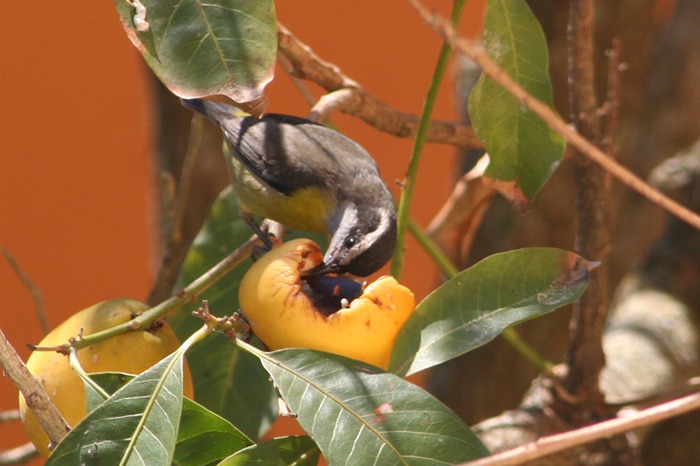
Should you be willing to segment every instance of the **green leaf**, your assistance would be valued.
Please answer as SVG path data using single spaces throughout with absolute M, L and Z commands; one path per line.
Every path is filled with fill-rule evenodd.
M 228 420 L 252 438 L 257 438 L 265 432 L 276 418 L 276 396 L 266 371 L 262 367 L 258 359 L 240 351 L 221 334 L 214 334 L 190 349 L 187 354 L 194 385 L 195 397 L 198 402 Z M 212 208 L 211 214 L 195 239 L 184 264 L 175 289 L 181 289 L 204 273 L 247 240 L 253 232 L 239 216 L 236 199 L 231 189 L 227 188 L 221 194 Z M 208 300 L 210 311 L 217 316 L 230 315 L 239 309 L 238 300 L 238 290 L 242 277 L 251 263 L 248 261 L 210 288 L 200 298 Z M 183 307 L 168 319 L 181 341 L 201 327 L 201 321 L 191 316 L 192 308 Z
M 47 462 L 47 466 L 91 464 L 146 464 L 150 466 L 170 465 L 175 447 L 182 404 L 183 369 L 182 360 L 178 353 L 174 353 L 135 378 L 94 410 L 63 439 Z
M 391 465 L 454 464 L 487 455 L 487 451 L 466 425 L 451 411 L 427 392 L 395 375 L 383 372 L 375 367 L 335 355 L 304 349 L 290 349 L 266 353 L 255 351 L 272 377 L 282 396 L 292 411 L 298 414 L 298 422 L 315 441 L 330 464 L 370 464 Z
M 194 401 L 184 398 L 173 462 L 174 466 L 205 466 L 218 464 L 221 460 L 253 444 L 251 440 L 227 421 Z M 135 377 L 133 375 L 113 372 L 91 374 L 91 378 L 110 395 L 114 393 Z
M 249 438 L 226 420 L 193 401 L 185 398 L 183 404 L 182 415 L 173 464 L 175 466 L 206 466 L 219 464 L 220 461 L 254 443 Z
M 589 270 L 598 264 L 588 262 L 573 253 L 553 248 L 527 248 L 493 255 L 481 261 L 448 281 L 424 299 L 417 307 L 414 314 L 405 325 L 395 343 L 389 370 L 400 375 L 412 374 L 447 361 L 472 350 L 490 341 L 507 328 L 520 322 L 540 316 L 577 300 L 586 288 L 589 281 Z
M 521 207 L 526 206 L 538 193 L 558 164 L 564 152 L 565 146 L 563 139 L 550 130 L 545 123 L 522 103 L 489 78 L 482 75 L 472 92 L 469 101 L 469 114 L 476 133 L 483 142 L 491 160 L 485 175 L 507 198 Z M 483 37 L 484 46 L 492 59 L 533 96 L 552 105 L 552 88 L 548 72 L 548 53 L 545 37 L 536 19 L 523 0 L 489 0 L 487 8 Z
M 167 0 L 115 0 L 115 6 L 129 38 L 155 73 L 172 92 L 181 97 L 192 98 L 220 94 L 226 95 L 238 103 L 255 102 L 264 104 L 263 89 L 273 78 L 277 44 L 276 20 L 273 0 L 242 1 L 238 0 L 181 0 L 176 2 Z
M 273 466 L 317 466 L 320 455 L 320 451 L 312 439 L 307 436 L 289 436 L 285 437 L 274 438 L 242 450 L 220 463 L 219 466 L 247 466 L 253 464 L 259 464 Z

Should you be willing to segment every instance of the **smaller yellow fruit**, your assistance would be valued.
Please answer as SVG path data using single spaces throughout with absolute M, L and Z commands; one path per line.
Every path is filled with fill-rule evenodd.
M 303 277 L 304 272 L 312 269 L 322 262 L 322 254 L 317 244 L 307 238 L 287 242 L 262 256 L 246 273 L 239 288 L 239 301 L 243 312 L 250 324 L 253 331 L 271 350 L 296 347 L 309 348 L 334 353 L 369 363 L 381 368 L 387 369 L 394 342 L 400 330 L 415 308 L 415 300 L 412 292 L 397 282 L 392 276 L 382 276 L 363 290 L 356 281 L 338 277 Z M 340 302 L 343 293 L 348 293 L 347 307 L 337 306 L 329 312 L 324 309 L 331 302 Z
M 176 350 L 180 344 L 171 327 L 164 322 L 155 328 L 128 332 L 79 350 L 77 354 L 82 367 L 87 373 L 102 372 L 120 372 L 139 374 Z M 87 415 L 84 385 L 82 381 L 69 366 L 67 356 L 54 352 L 34 351 L 27 362 L 28 369 L 42 384 L 52 402 L 70 426 L 74 426 Z M 73 315 L 54 329 L 37 346 L 54 346 L 63 344 L 80 333 L 85 336 L 110 328 L 128 321 L 147 310 L 149 306 L 138 301 L 127 299 L 116 299 L 93 305 Z M 19 399 L 20 414 L 31 441 L 43 456 L 49 456 L 49 439 L 20 392 Z M 193 392 L 189 371 L 185 365 L 184 376 L 184 391 L 186 396 L 191 397 Z

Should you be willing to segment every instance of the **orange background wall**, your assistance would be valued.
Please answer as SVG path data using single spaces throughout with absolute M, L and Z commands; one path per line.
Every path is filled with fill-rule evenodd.
M 153 167 L 149 159 L 151 144 L 148 98 L 142 60 L 123 32 L 111 1 L 88 1 L 72 7 L 64 2 L 8 2 L 4 4 L 0 56 L 0 246 L 8 249 L 43 293 L 50 323 L 53 327 L 74 312 L 98 301 L 123 296 L 145 299 L 155 274 Z M 309 0 L 277 2 L 278 19 L 326 60 L 333 62 L 370 92 L 401 111 L 419 114 L 441 43 L 406 2 L 335 2 Z M 25 360 L 29 354 L 25 343 L 39 341 L 42 336 L 30 295 L 4 259 L 0 258 L 0 328 Z M 397 195 L 396 181 L 404 175 L 413 142 L 383 134 L 350 117 L 336 114 L 333 118 L 342 130 L 367 148 L 377 159 L 385 178 Z M 455 151 L 451 147 L 428 145 L 417 184 L 415 218 L 425 226 L 449 193 Z M 436 285 L 436 272 L 424 255 L 410 242 L 404 280 L 420 299 Z M 270 111 L 304 115 L 309 109 L 281 70 L 268 88 Z M 0 425 L 0 451 L 27 441 L 19 424 Z M 472 35 L 480 21 L 482 0 L 469 0 L 462 27 Z M 16 408 L 16 390 L 7 378 L 0 379 L 0 411 Z M 434 116 L 444 119 L 456 118 L 447 82 Z M 447 16 L 451 1 L 429 2 Z

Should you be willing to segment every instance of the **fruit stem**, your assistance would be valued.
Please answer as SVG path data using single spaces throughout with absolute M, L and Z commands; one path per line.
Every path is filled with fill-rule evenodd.
M 81 365 L 77 357 L 77 351 L 75 348 L 71 348 L 69 354 L 68 362 L 71 368 L 81 379 L 84 383 L 94 390 L 105 400 L 109 398 L 109 394 L 93 380 L 89 376 L 84 370 Z
M 156 320 L 166 314 L 197 300 L 202 293 L 242 263 L 250 254 L 254 246 L 260 242 L 256 236 L 252 236 L 249 240 L 182 290 L 159 304 L 137 316 L 131 320 L 108 329 L 78 338 L 61 345 L 66 350 L 73 348 L 77 350 L 130 331 L 148 328 Z

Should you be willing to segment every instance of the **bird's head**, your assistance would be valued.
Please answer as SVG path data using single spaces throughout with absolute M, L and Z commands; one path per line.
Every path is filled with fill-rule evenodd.
M 342 274 L 346 273 L 360 277 L 368 276 L 386 264 L 393 255 L 396 244 L 396 213 L 390 198 L 388 203 L 377 202 L 369 206 L 358 206 L 354 204 L 344 204 L 330 220 L 331 241 L 322 264 L 308 273 L 312 274 L 322 274 L 331 273 Z

